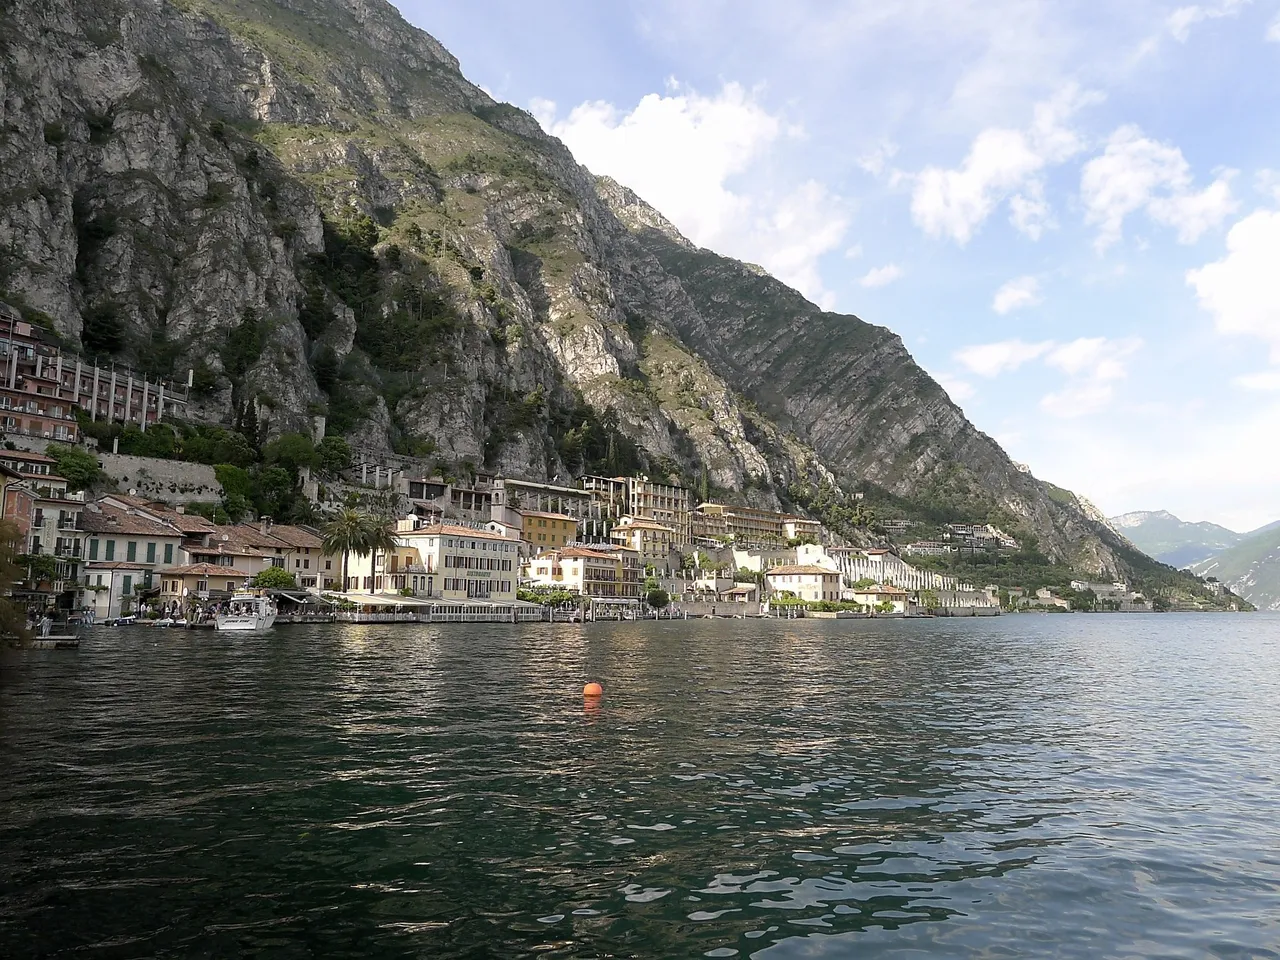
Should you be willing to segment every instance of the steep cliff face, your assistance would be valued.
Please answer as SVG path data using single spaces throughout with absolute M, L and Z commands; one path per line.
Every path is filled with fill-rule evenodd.
M 1124 568 L 1120 539 L 1011 463 L 994 441 L 975 430 L 890 331 L 820 309 L 757 269 L 696 248 L 628 189 L 594 177 L 525 113 L 494 101 L 464 79 L 453 56 L 381 0 L 11 0 L 0 12 L 0 291 L 90 355 L 126 360 L 160 377 L 196 372 L 197 415 L 236 423 L 263 435 L 307 428 L 319 414 L 368 456 L 399 456 L 448 470 L 487 468 L 537 479 L 594 470 L 648 469 L 777 505 L 796 483 L 867 482 L 906 498 L 944 497 L 1006 512 L 1052 555 L 1102 575 Z

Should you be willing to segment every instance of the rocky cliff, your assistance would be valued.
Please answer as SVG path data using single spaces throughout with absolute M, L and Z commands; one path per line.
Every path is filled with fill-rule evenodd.
M 1047 553 L 1097 575 L 1122 572 L 1141 558 L 1076 503 L 1017 469 L 912 360 L 897 335 L 853 317 L 825 313 L 758 269 L 694 247 L 629 190 L 591 175 L 524 112 L 494 101 L 464 79 L 453 56 L 379 0 L 7 0 L 0 13 L 0 292 L 88 355 L 131 362 L 160 377 L 194 372 L 198 414 L 262 436 L 309 427 L 317 414 L 369 456 L 399 455 L 452 472 L 484 468 L 532 478 L 635 469 L 671 475 L 764 504 L 788 503 L 798 489 L 860 484 L 912 502 L 950 502 L 1015 524 Z

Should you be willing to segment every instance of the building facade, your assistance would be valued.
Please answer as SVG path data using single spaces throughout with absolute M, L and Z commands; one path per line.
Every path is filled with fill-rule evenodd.
M 774 567 L 765 574 L 767 589 L 771 597 L 783 596 L 789 594 L 806 601 L 839 601 L 841 597 L 841 578 L 838 572 L 811 564 Z
M 147 425 L 169 417 L 182 415 L 187 403 L 187 390 L 170 383 L 154 382 L 123 368 L 104 369 L 65 353 L 42 329 L 21 319 L 21 315 L 6 304 L 0 303 L 0 432 L 73 443 L 80 439 L 74 407 L 79 406 L 93 419 L 138 423 L 145 431 Z

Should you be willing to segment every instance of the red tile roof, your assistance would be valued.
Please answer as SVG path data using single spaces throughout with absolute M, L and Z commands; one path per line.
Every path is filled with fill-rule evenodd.
M 162 576 L 186 576 L 219 577 L 244 579 L 250 575 L 234 568 L 216 564 L 206 563 L 197 563 L 188 565 L 163 569 L 157 572 Z

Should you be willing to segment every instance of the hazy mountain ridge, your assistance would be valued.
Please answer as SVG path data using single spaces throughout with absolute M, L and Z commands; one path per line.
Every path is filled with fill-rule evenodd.
M 1188 567 L 1235 545 L 1247 536 L 1209 522 L 1186 522 L 1165 510 L 1152 511 L 1137 511 L 1110 518 L 1110 523 L 1140 549 L 1157 560 L 1178 567 Z
M 1280 528 L 1274 523 L 1214 556 L 1194 564 L 1190 569 L 1199 576 L 1216 578 L 1260 609 L 1280 610 Z
M 761 270 L 696 247 L 634 193 L 584 169 L 524 111 L 496 102 L 463 78 L 455 58 L 380 0 L 17 0 L 0 9 L 0 292 L 91 354 L 133 362 L 157 377 L 199 372 L 197 414 L 269 434 L 308 428 L 320 413 L 369 459 L 400 459 L 446 471 L 488 469 L 536 479 L 595 469 L 643 469 L 691 480 L 705 473 L 711 488 L 763 504 L 788 505 L 793 486 L 865 480 L 905 498 L 1008 519 L 1050 555 L 1094 576 L 1126 576 L 1150 562 L 1079 504 L 1014 466 L 993 440 L 975 429 L 889 330 L 822 310 Z

